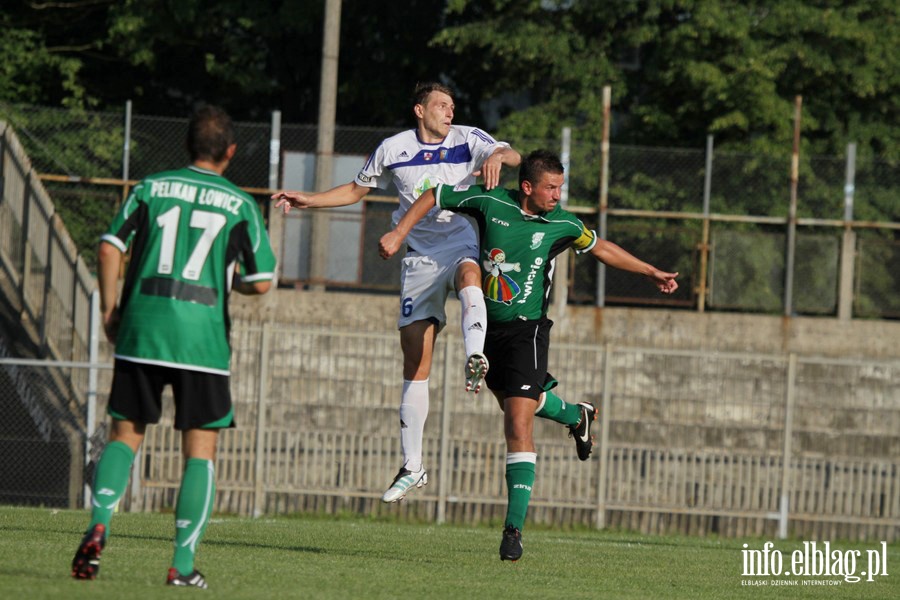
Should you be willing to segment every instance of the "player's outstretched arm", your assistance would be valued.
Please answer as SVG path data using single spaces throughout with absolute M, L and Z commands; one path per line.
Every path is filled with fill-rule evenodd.
M 359 202 L 372 188 L 361 186 L 354 181 L 336 187 L 324 192 L 309 194 L 299 191 L 281 190 L 272 195 L 271 199 L 276 201 L 276 208 L 281 208 L 284 214 L 288 214 L 291 208 L 305 209 L 310 208 L 330 208 L 350 205 Z
M 639 259 L 614 243 L 598 239 L 591 252 L 594 257 L 608 266 L 619 269 L 643 275 L 652 281 L 661 293 L 670 294 L 677 290 L 678 284 L 676 280 L 678 273 L 671 273 L 662 271 L 651 265 Z
M 436 201 L 433 187 L 423 193 L 411 206 L 403 216 L 394 229 L 382 236 L 379 243 L 379 255 L 386 260 L 396 254 L 412 227 L 426 215 L 435 205 Z

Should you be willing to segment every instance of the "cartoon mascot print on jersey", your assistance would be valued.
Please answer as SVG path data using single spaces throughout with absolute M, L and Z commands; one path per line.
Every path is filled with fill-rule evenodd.
M 488 252 L 488 260 L 483 261 L 484 270 L 489 273 L 485 276 L 483 288 L 486 298 L 492 301 L 508 304 L 520 293 L 520 286 L 504 272 L 514 271 L 520 272 L 520 263 L 507 263 L 505 253 L 502 249 L 494 248 Z

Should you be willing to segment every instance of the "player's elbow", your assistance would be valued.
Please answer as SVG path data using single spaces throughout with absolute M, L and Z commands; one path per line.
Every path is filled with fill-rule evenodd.
M 122 260 L 123 254 L 121 250 L 113 244 L 106 241 L 103 241 L 99 244 L 97 257 L 100 265 L 118 265 L 121 260 Z
M 252 290 L 250 293 L 259 295 L 267 293 L 271 288 L 272 283 L 269 279 L 265 281 L 259 281 L 251 283 L 248 287 Z
M 99 245 L 98 252 L 98 259 L 111 258 L 116 258 L 122 254 L 120 249 L 114 245 L 106 241 L 101 241 Z

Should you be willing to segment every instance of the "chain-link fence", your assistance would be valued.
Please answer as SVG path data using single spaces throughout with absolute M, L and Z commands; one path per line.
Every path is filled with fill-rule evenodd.
M 857 155 L 850 144 L 845 157 L 798 156 L 799 177 L 792 191 L 790 152 L 765 155 L 715 150 L 712 138 L 704 149 L 638 147 L 612 144 L 608 153 L 608 195 L 601 207 L 601 150 L 572 135 L 567 173 L 568 207 L 604 236 L 664 269 L 680 272 L 682 287 L 674 296 L 661 298 L 638 277 L 606 270 L 586 258 L 571 260 L 557 279 L 568 291 L 568 302 L 583 304 L 661 305 L 694 309 L 873 318 L 900 318 L 900 252 L 895 236 L 900 227 L 900 164 Z M 184 142 L 187 119 L 62 110 L 0 104 L 0 115 L 22 131 L 23 141 L 88 265 L 93 266 L 96 241 L 132 180 L 188 162 Z M 237 123 L 238 153 L 227 176 L 256 196 L 267 216 L 269 189 L 289 183 L 297 189 L 311 188 L 318 132 L 316 125 L 282 124 L 274 115 L 271 123 Z M 375 251 L 377 240 L 389 227 L 393 198 L 369 198 L 358 205 L 329 211 L 325 277 L 319 283 L 334 288 L 397 292 L 399 261 L 381 262 Z M 281 284 L 305 287 L 311 283 L 312 218 L 295 212 L 287 218 L 270 219 L 270 231 L 278 230 Z M 396 129 L 336 127 L 334 156 L 344 160 L 339 183 L 351 178 L 368 153 Z M 539 147 L 559 148 L 566 136 L 561 131 L 560 140 L 512 140 L 524 153 Z M 515 185 L 514 173 L 505 173 L 505 185 Z M 796 198 L 796 215 L 791 212 L 792 196 Z

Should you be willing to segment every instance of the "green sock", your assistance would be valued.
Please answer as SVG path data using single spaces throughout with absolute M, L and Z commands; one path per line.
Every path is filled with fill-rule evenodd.
M 92 528 L 97 524 L 103 524 L 108 531 L 114 509 L 124 493 L 130 476 L 134 453 L 128 445 L 119 441 L 114 441 L 107 444 L 102 453 L 96 467 L 92 492 L 92 506 L 91 519 L 88 529 Z
M 212 509 L 215 492 L 214 465 L 213 461 L 189 457 L 186 462 L 175 511 L 176 531 L 172 566 L 182 575 L 187 575 L 193 572 L 196 549 L 205 531 Z
M 544 402 L 540 409 L 536 412 L 536 416 L 548 419 L 566 425 L 576 425 L 581 418 L 581 411 L 578 405 L 567 403 L 551 391 L 544 392 Z
M 506 477 L 508 496 L 508 502 L 507 513 L 504 526 L 511 525 L 521 531 L 523 528 L 535 478 L 535 470 L 536 454 L 531 452 L 514 452 L 507 454 Z

